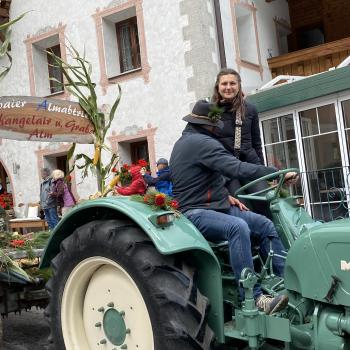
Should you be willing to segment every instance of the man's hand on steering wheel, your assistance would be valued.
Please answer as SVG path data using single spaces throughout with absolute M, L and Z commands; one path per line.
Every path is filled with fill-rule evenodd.
M 285 178 L 284 183 L 289 186 L 291 185 L 295 185 L 299 179 L 298 173 L 294 172 L 288 172 L 285 176 Z
M 242 211 L 249 211 L 249 208 L 248 208 L 240 201 L 234 197 L 229 195 L 228 200 L 229 198 L 229 201 L 232 206 L 236 206 Z

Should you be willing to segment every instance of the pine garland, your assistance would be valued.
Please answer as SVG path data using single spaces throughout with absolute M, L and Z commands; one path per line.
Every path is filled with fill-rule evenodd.
M 46 231 L 42 231 L 33 234 L 25 236 L 8 232 L 4 232 L 0 233 L 0 271 L 10 273 L 8 272 L 13 271 L 28 278 L 29 280 L 38 277 L 42 278 L 46 281 L 51 275 L 51 270 L 49 269 L 39 270 L 38 266 L 39 262 L 39 258 L 35 250 L 45 248 L 45 247 L 50 236 L 50 233 Z M 16 254 L 21 256 L 25 256 L 20 258 L 15 258 Z M 15 257 L 13 259 L 9 256 Z M 24 254 L 17 254 L 22 253 Z
M 148 190 L 145 195 L 133 195 L 132 194 L 131 199 L 145 204 L 150 206 L 153 210 L 164 210 L 173 211 L 177 217 L 181 214 L 178 210 L 178 206 L 179 206 L 178 202 L 171 197 L 166 195 L 166 194 L 159 192 L 155 190 Z

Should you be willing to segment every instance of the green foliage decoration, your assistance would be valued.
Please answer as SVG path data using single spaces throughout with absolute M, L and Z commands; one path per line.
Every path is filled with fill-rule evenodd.
M 0 81 L 7 75 L 10 70 L 12 66 L 12 57 L 10 53 L 11 41 L 11 35 L 12 31 L 11 28 L 14 24 L 22 19 L 27 13 L 24 13 L 12 20 L 7 22 L 0 25 L 0 32 L 2 37 L 2 41 L 0 47 L 0 59 L 6 56 L 9 62 L 7 66 L 2 66 L 0 69 Z M 19 274 L 26 277 L 26 273 L 20 268 L 16 264 L 11 258 L 7 256 L 3 249 L 0 246 L 0 272 L 4 266 L 8 273 L 10 270 L 14 271 Z M 2 217 L 0 224 L 0 233 L 5 227 L 5 223 Z
M 224 108 L 222 108 L 216 105 L 213 105 L 210 109 L 210 110 L 208 114 L 208 118 L 209 118 L 211 122 L 216 123 L 221 119 L 222 115 L 223 111 L 224 113 Z
M 9 65 L 6 67 L 1 67 L 0 72 L 0 80 L 1 80 L 7 75 L 10 70 L 12 66 L 12 57 L 10 53 L 9 54 L 10 48 L 10 43 L 12 30 L 11 29 L 12 25 L 21 20 L 26 14 L 27 13 L 25 13 L 8 22 L 4 23 L 0 25 L 0 33 L 2 34 L 3 40 L 0 46 L 0 58 L 7 56 L 9 61 Z

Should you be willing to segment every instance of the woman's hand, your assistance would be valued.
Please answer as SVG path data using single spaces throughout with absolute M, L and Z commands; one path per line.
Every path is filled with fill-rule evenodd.
M 249 208 L 248 208 L 241 202 L 237 199 L 232 196 L 228 195 L 230 196 L 228 197 L 229 201 L 232 206 L 236 206 L 242 211 L 249 211 Z

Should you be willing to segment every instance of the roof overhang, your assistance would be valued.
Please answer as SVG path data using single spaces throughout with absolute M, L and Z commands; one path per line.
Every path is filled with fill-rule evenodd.
M 257 108 L 259 113 L 284 107 L 309 100 L 336 93 L 347 90 L 350 90 L 350 66 L 336 69 L 307 77 L 304 79 L 280 86 L 274 87 L 268 90 L 262 91 L 247 97 L 248 101 L 254 104 Z

